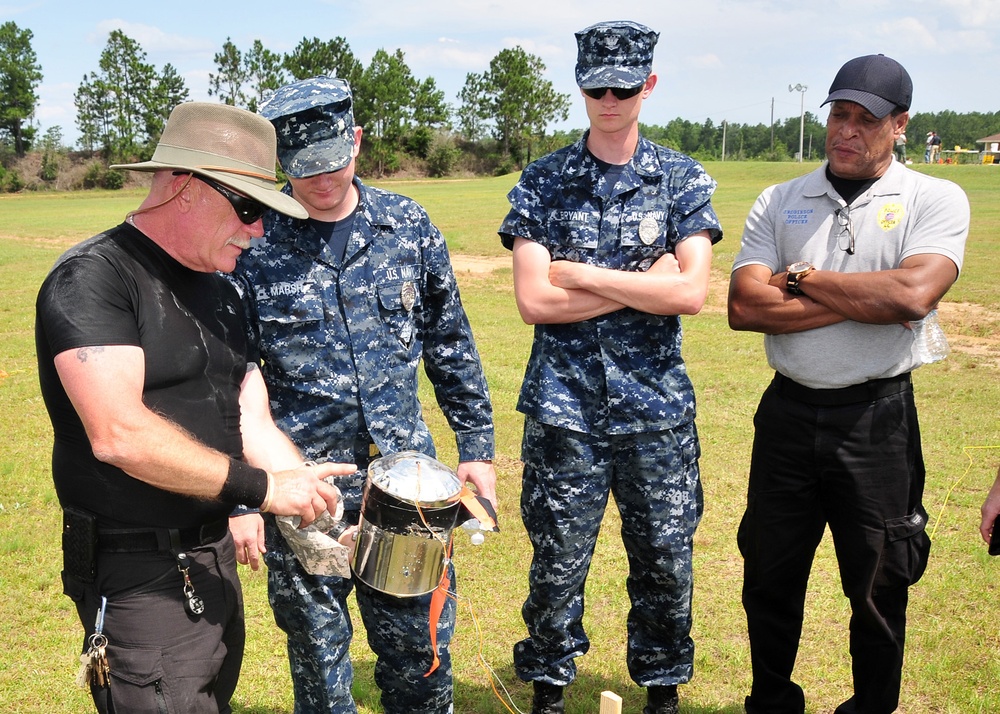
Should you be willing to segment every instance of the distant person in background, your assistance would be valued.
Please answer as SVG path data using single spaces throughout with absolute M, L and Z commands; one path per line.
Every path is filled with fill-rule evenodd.
M 729 320 L 732 329 L 762 332 L 768 362 L 776 371 L 757 408 L 745 512 L 736 537 L 744 562 L 743 603 L 747 618 L 753 681 L 745 706 L 747 714 L 804 714 L 804 690 L 792 680 L 813 557 L 828 524 L 833 538 L 843 590 L 851 605 L 850 638 L 854 694 L 836 708 L 836 714 L 888 714 L 898 708 L 909 589 L 923 575 L 930 549 L 923 498 L 925 474 L 911 372 L 925 362 L 912 325 L 933 310 L 959 275 L 969 226 L 969 203 L 959 186 L 906 168 L 892 158 L 894 139 L 906 128 L 912 92 L 911 78 L 899 63 L 881 54 L 855 58 L 839 69 L 824 104 L 831 104 L 827 124 L 826 163 L 807 175 L 764 190 L 749 214 L 730 281 Z
M 927 135 L 925 153 L 925 163 L 937 163 L 940 153 L 941 140 L 935 131 L 930 131 Z
M 900 163 L 906 163 L 906 149 L 907 139 L 905 133 L 901 132 L 895 141 L 894 151 L 897 158 Z
M 933 134 L 931 141 L 931 148 L 930 163 L 939 163 L 942 141 L 940 137 L 936 132 L 932 132 Z
M 576 679 L 575 659 L 588 651 L 590 644 L 583 626 L 585 581 L 609 497 L 612 493 L 621 516 L 621 536 L 629 562 L 628 669 L 633 680 L 648 691 L 644 714 L 678 714 L 677 686 L 690 680 L 694 667 L 691 606 L 693 537 L 703 511 L 694 390 L 681 355 L 681 316 L 699 312 L 707 295 L 713 244 L 723 235 L 710 201 L 717 184 L 694 159 L 644 139 L 639 132 L 639 111 L 657 84 L 651 61 L 659 34 L 635 22 L 606 22 L 579 31 L 576 76 L 591 124 L 582 139 L 529 165 L 507 197 L 512 207 L 498 230 L 504 246 L 513 251 L 514 294 L 522 319 L 535 326 L 534 341 L 517 407 L 524 415 L 521 515 L 533 546 L 528 596 L 521 610 L 529 636 L 514 646 L 516 676 L 533 684 L 533 714 L 558 714 L 564 711 L 563 689 Z

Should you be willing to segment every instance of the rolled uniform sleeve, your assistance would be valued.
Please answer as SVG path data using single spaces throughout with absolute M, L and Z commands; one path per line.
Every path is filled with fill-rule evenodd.
M 526 168 L 519 183 L 512 188 L 508 195 L 511 208 L 498 231 L 505 249 L 512 250 L 515 237 L 520 237 L 544 244 L 546 239 L 546 229 L 542 221 L 542 193 L 538 184 L 544 181 L 544 175 L 534 170 L 538 165 L 533 164 Z

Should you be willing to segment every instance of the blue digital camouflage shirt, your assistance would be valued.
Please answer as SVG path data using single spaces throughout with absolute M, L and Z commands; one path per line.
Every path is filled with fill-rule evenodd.
M 640 138 L 635 154 L 622 172 L 616 186 L 607 190 L 599 166 L 586 148 L 586 134 L 579 141 L 531 163 L 508 195 L 511 208 L 498 231 L 505 247 L 512 250 L 514 237 L 521 237 L 546 246 L 553 260 L 569 260 L 625 271 L 646 271 L 663 253 L 674 252 L 677 242 L 699 231 L 708 230 L 713 243 L 722 238 L 721 226 L 710 202 L 716 183 L 697 162 L 682 154 Z M 695 395 L 681 356 L 681 328 L 679 316 L 660 316 L 625 308 L 612 313 L 577 323 L 536 325 L 533 345 L 518 404 L 518 410 L 544 423 L 584 433 L 627 434 L 674 428 L 695 418 Z
M 445 240 L 421 206 L 405 197 L 354 181 L 361 198 L 342 264 L 307 222 L 268 211 L 263 239 L 255 240 L 239 261 L 236 274 L 250 285 L 255 296 L 260 329 L 262 367 L 277 424 L 310 459 L 346 460 L 358 434 L 366 432 L 384 455 L 411 448 L 433 456 L 434 447 L 418 401 L 418 363 L 422 360 L 440 406 L 456 436 L 460 461 L 494 458 L 492 411 L 485 377 L 452 269 Z

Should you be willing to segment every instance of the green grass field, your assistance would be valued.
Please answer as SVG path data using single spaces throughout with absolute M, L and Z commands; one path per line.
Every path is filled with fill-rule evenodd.
M 978 535 L 978 509 L 1000 461 L 1000 288 L 997 283 L 1000 168 L 971 165 L 916 167 L 961 183 L 973 203 L 973 221 L 963 274 L 940 312 L 954 350 L 946 361 L 923 368 L 915 375 L 928 476 L 925 500 L 934 542 L 929 569 L 912 591 L 901 712 L 963 714 L 1000 712 L 1000 559 L 990 559 Z M 5 439 L 0 456 L 0 637 L 0 712 L 89 712 L 89 697 L 74 685 L 81 634 L 71 602 L 60 593 L 60 515 L 49 471 L 50 429 L 38 391 L 33 346 L 33 302 L 39 283 L 56 257 L 70 245 L 116 223 L 141 200 L 141 192 L 0 196 L 0 409 Z M 520 617 L 530 548 L 518 515 L 520 418 L 514 408 L 532 334 L 514 308 L 509 259 L 494 233 L 506 210 L 505 195 L 515 176 L 467 181 L 392 182 L 383 184 L 420 201 L 447 236 L 491 387 L 496 412 L 502 531 L 475 548 L 460 533 L 455 555 L 461 596 L 459 629 L 453 645 L 457 714 L 508 712 L 493 690 L 507 689 L 522 712 L 530 709 L 530 688 L 517 681 L 511 666 L 511 646 L 524 635 Z M 697 389 L 706 508 L 695 545 L 695 679 L 680 691 L 685 714 L 738 714 L 749 687 L 749 657 L 740 594 L 742 567 L 734 536 L 743 508 L 754 408 L 769 377 L 759 335 L 730 332 L 725 315 L 726 284 L 746 213 L 762 188 L 812 169 L 815 165 L 728 162 L 706 165 L 720 185 L 715 202 L 727 235 L 716 249 L 710 302 L 699 316 L 685 319 L 685 356 Z M 625 714 L 640 713 L 645 696 L 629 679 L 625 665 L 626 565 L 613 508 L 608 512 L 588 584 L 586 624 L 593 643 L 589 654 L 578 660 L 579 678 L 567 694 L 569 714 L 597 714 L 602 689 L 623 695 Z M 808 712 L 829 712 L 849 694 L 848 605 L 841 592 L 831 543 L 826 539 L 816 556 L 796 676 L 805 688 Z M 292 699 L 283 639 L 269 615 L 265 574 L 243 571 L 250 641 L 233 709 L 248 714 L 291 711 Z M 372 679 L 373 661 L 360 627 L 354 648 L 356 698 L 363 714 L 381 711 Z M 454 441 L 427 391 L 424 400 L 444 461 L 454 463 Z

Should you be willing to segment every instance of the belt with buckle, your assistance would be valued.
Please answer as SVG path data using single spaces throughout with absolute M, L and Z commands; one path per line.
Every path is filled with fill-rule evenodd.
M 364 434 L 356 438 L 353 448 L 353 457 L 356 464 L 363 469 L 372 461 L 381 456 L 379 449 L 370 436 Z
M 228 529 L 228 519 L 223 519 L 205 525 L 179 529 L 159 528 L 133 529 L 99 529 L 98 534 L 98 550 L 110 553 L 169 552 L 176 549 L 183 550 L 194 548 L 218 541 L 224 537 Z

